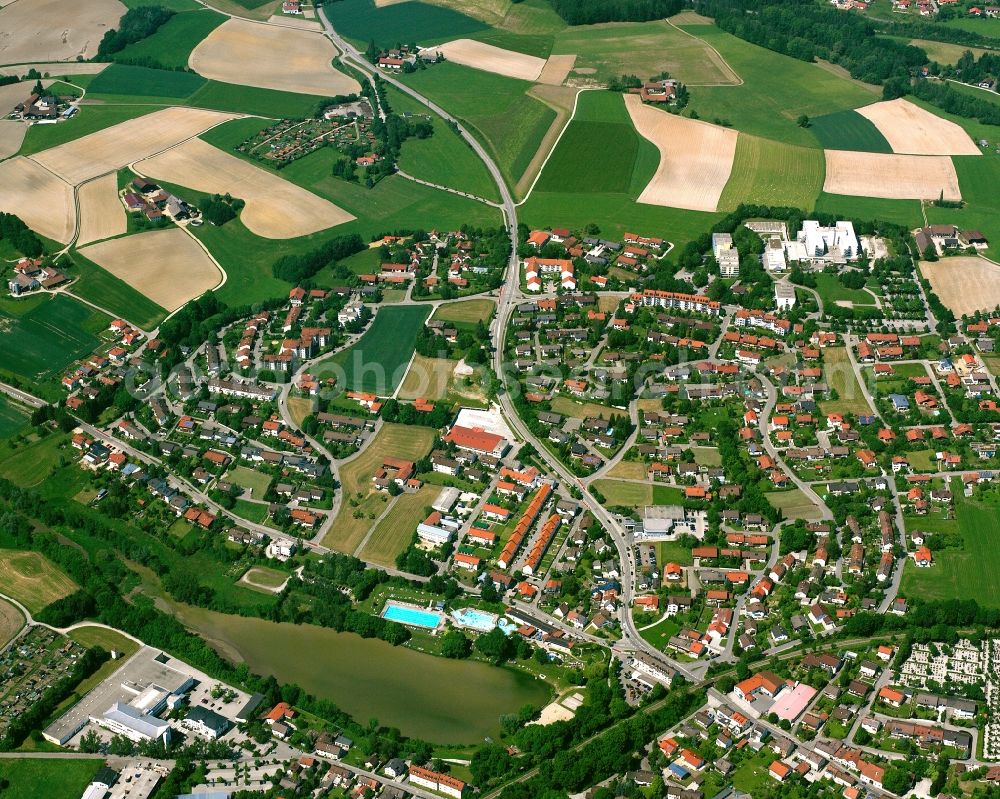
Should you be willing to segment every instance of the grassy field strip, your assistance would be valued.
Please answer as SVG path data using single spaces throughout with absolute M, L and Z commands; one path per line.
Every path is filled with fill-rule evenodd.
M 723 210 L 734 210 L 741 203 L 772 205 L 788 205 L 801 208 L 813 208 L 821 192 L 825 175 L 825 162 L 822 152 L 815 149 L 782 143 L 740 132 L 737 141 L 736 153 L 731 175 L 720 199 L 719 207 Z
M 38 612 L 51 603 L 74 592 L 79 587 L 54 564 L 42 555 L 35 552 L 4 549 L 0 551 L 0 590 L 21 603 L 33 614 Z
M 872 410 L 863 394 L 845 347 L 826 348 L 823 357 L 823 377 L 828 386 L 837 391 L 838 399 L 820 402 L 821 412 L 825 414 L 836 413 L 871 414 Z
M 427 515 L 431 506 L 441 491 L 438 486 L 426 485 L 415 492 L 402 495 L 396 498 L 391 508 L 382 518 L 364 543 L 358 556 L 365 560 L 385 566 L 394 566 L 396 556 L 406 548 L 410 541 L 416 527 Z

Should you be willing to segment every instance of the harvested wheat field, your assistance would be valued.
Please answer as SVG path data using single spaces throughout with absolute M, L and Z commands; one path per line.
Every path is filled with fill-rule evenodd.
M 168 311 L 172 311 L 216 286 L 220 282 L 221 274 L 208 255 L 194 238 L 176 226 L 167 229 L 150 231 L 97 243 L 80 249 L 80 253 L 129 285 Z
M 118 0 L 90 0 L 68 3 L 64 0 L 19 0 L 0 10 L 0 63 L 13 64 L 24 62 L 63 61 L 93 57 L 103 36 L 108 29 L 117 27 L 118 20 L 126 12 L 126 6 Z
M 353 220 L 354 216 L 335 205 L 288 181 L 212 146 L 199 139 L 191 139 L 181 145 L 136 165 L 136 170 L 142 174 L 203 192 L 225 194 L 245 200 L 246 205 L 241 214 L 242 223 L 257 236 L 273 239 L 292 238 L 316 232 Z
M 14 120 L 0 120 L 0 160 L 7 158 L 17 153 L 20 148 L 27 131 L 27 127 L 24 123 Z
M 72 238 L 75 226 L 75 207 L 72 187 L 53 174 L 29 159 L 22 157 L 16 157 L 0 163 L 0 211 L 16 214 L 30 227 L 41 235 L 61 243 L 68 243 Z
M 535 82 L 547 64 L 545 59 L 505 49 L 471 39 L 457 39 L 428 49 L 441 52 L 448 61 L 511 78 Z
M 28 98 L 34 85 L 34 81 L 21 81 L 19 82 L 0 86 L 0 117 L 5 117 L 12 112 L 15 106 Z M 53 81 L 45 79 L 42 83 L 44 87 L 48 87 Z
M 78 198 L 80 218 L 77 246 L 125 234 L 127 230 L 127 221 L 124 207 L 118 195 L 117 178 L 115 172 L 82 184 L 78 190 Z
M 334 69 L 331 63 L 337 52 L 332 43 L 321 34 L 295 28 L 282 27 L 235 18 L 231 18 L 198 44 L 189 57 L 189 67 L 205 77 L 216 80 L 289 92 L 329 96 L 359 92 L 361 87 L 356 80 Z
M 575 66 L 576 58 L 575 54 L 568 55 L 550 55 L 537 79 L 537 82 L 554 86 L 561 86 L 567 78 Z
M 1000 305 L 1000 264 L 976 256 L 945 257 L 935 262 L 920 261 L 921 272 L 930 283 L 934 292 L 945 306 L 957 316 L 995 309 Z
M 826 172 L 824 191 L 828 193 L 889 199 L 938 199 L 942 192 L 945 200 L 961 201 L 961 194 L 954 164 L 948 156 L 926 156 L 825 150 Z
M 33 155 L 32 159 L 74 185 L 159 153 L 239 115 L 184 107 L 173 107 L 133 119 Z
M 54 75 L 83 75 L 98 74 L 108 67 L 110 63 L 100 62 L 30 62 L 26 63 L 0 67 L 0 75 L 15 75 L 20 76 L 25 74 L 32 68 L 43 74 L 48 73 Z
M 715 211 L 732 171 L 738 136 L 737 131 L 670 114 L 643 104 L 638 95 L 624 95 L 625 103 L 637 132 L 657 146 L 660 152 L 660 162 L 656 172 L 636 201 L 642 203 L 692 210 Z
M 963 128 L 953 122 L 939 117 L 900 97 L 896 100 L 880 102 L 857 109 L 858 113 L 871 121 L 884 136 L 894 153 L 922 155 L 980 155 L 980 150 Z

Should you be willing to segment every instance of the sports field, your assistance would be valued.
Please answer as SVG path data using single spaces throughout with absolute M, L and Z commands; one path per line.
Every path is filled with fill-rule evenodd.
M 632 180 L 641 141 L 624 108 L 622 96 L 609 92 L 585 92 L 578 98 L 576 115 L 564 132 L 535 187 L 538 191 L 565 191 L 578 193 L 627 192 Z
M 738 137 L 732 172 L 719 201 L 720 210 L 733 210 L 741 203 L 789 206 L 808 209 L 813 208 L 822 188 L 824 173 L 824 161 L 822 153 L 815 149 L 785 144 L 740 132 Z
M 811 119 L 809 128 L 823 149 L 849 150 L 882 153 L 891 153 L 892 149 L 888 142 L 876 126 L 868 119 L 852 109 L 823 115 Z
M 79 799 L 94 776 L 104 763 L 102 758 L 68 759 L 46 759 L 25 757 L 13 759 L 0 760 L 0 780 L 8 785 L 4 792 L 4 799 L 37 799 L 43 795 L 47 799 Z
M 737 38 L 711 25 L 681 25 L 683 29 L 715 47 L 730 66 L 745 82 L 740 86 L 707 87 L 691 93 L 690 108 L 706 121 L 727 120 L 741 131 L 793 144 L 816 147 L 818 142 L 807 129 L 797 126 L 798 116 L 805 114 L 812 118 L 837 111 L 850 109 L 871 102 L 872 94 L 867 90 L 818 66 L 779 54 Z
M 361 454 L 340 469 L 343 495 L 343 500 L 339 513 L 323 541 L 324 545 L 352 555 L 362 541 L 376 519 L 384 512 L 387 495 L 372 491 L 370 479 L 385 457 L 393 457 L 416 460 L 428 454 L 436 433 L 429 428 L 415 427 L 392 424 L 384 424 L 374 438 Z
M 820 409 L 823 414 L 836 413 L 870 414 L 871 410 L 863 394 L 845 347 L 836 347 L 823 350 L 823 376 L 827 384 L 837 392 L 838 399 L 820 402 Z
M 359 555 L 362 559 L 386 566 L 395 566 L 395 557 L 407 547 L 416 527 L 427 515 L 429 509 L 441 491 L 439 486 L 425 485 L 416 492 L 402 495 L 397 498 L 388 514 L 379 522 Z
M 167 69 L 186 69 L 191 51 L 216 28 L 226 20 L 226 16 L 207 9 L 197 10 L 175 14 L 153 34 L 128 46 L 114 56 L 119 61 L 150 59 L 153 62 Z
M 953 481 L 952 489 L 955 499 L 956 521 L 934 520 L 937 524 L 930 532 L 937 532 L 937 526 L 943 526 L 940 532 L 960 536 L 963 545 L 933 551 L 934 563 L 930 568 L 917 568 L 911 561 L 906 564 L 900 590 L 901 594 L 909 598 L 918 596 L 928 600 L 973 599 L 987 607 L 1000 607 L 1000 583 L 994 578 L 1000 566 L 1000 550 L 995 545 L 995 531 L 1000 529 L 1000 508 L 995 503 L 995 497 L 988 503 L 965 498 L 959 481 Z M 913 523 L 913 529 L 929 529 L 922 518 Z
M 53 602 L 70 594 L 77 589 L 77 585 L 55 565 L 40 553 L 7 549 L 0 549 L 0 591 L 20 602 L 32 613 L 36 613 Z
M 110 324 L 110 318 L 66 296 L 53 296 L 24 314 L 16 317 L 0 312 L 0 369 L 39 382 L 56 377 L 71 362 L 93 352 L 100 342 L 96 335 Z
M 527 93 L 533 84 L 446 62 L 404 77 L 406 83 L 443 107 L 470 126 L 495 158 L 509 185 L 515 185 L 526 169 L 556 116 L 555 111 Z M 336 5 L 343 6 L 355 0 L 346 0 Z
M 434 320 L 453 322 L 460 325 L 467 325 L 471 326 L 480 321 L 487 322 L 492 315 L 495 307 L 495 301 L 488 299 L 471 299 L 439 305 L 432 316 Z
M 349 390 L 374 392 L 382 396 L 392 394 L 405 376 L 406 369 L 414 350 L 416 334 L 427 318 L 430 309 L 419 306 L 392 306 L 379 310 L 369 328 L 355 344 L 322 365 L 315 373 L 321 378 L 332 374 L 337 380 L 337 385 Z
M 269 593 L 274 593 L 279 589 L 288 581 L 289 577 L 288 573 L 265 567 L 257 567 L 250 568 L 242 577 L 240 582 Z
M 147 331 L 153 330 L 166 315 L 166 310 L 125 282 L 83 256 L 79 251 L 75 251 L 72 256 L 79 279 L 73 286 L 73 292 L 80 297 L 95 303 Z

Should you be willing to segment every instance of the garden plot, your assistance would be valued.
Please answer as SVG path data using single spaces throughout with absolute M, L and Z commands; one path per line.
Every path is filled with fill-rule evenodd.
M 888 141 L 894 153 L 921 155 L 981 155 L 980 150 L 963 128 L 955 123 L 937 116 L 904 99 L 880 102 L 857 109 L 857 113 L 871 121 Z
M 75 226 L 75 208 L 72 187 L 52 173 L 28 158 L 16 157 L 0 163 L 0 210 L 18 215 L 28 226 L 41 235 L 61 243 L 68 243 L 72 238 Z
M 76 185 L 168 149 L 238 115 L 199 109 L 180 107 L 173 107 L 133 119 L 33 155 L 32 159 L 71 184 Z
M 249 231 L 261 237 L 275 239 L 292 238 L 309 234 L 353 220 L 354 216 L 335 205 L 286 180 L 214 147 L 199 139 L 192 139 L 150 159 L 139 162 L 135 167 L 139 173 L 206 193 L 230 194 L 246 202 L 240 218 Z
M 935 262 L 920 261 L 920 270 L 931 284 L 933 290 L 943 304 L 958 317 L 978 311 L 994 309 L 1000 305 L 1000 264 L 976 256 L 946 257 Z
M 873 153 L 833 150 L 825 150 L 826 174 L 823 191 L 833 194 L 890 199 L 937 199 L 943 194 L 944 200 L 961 201 L 961 193 L 955 168 L 950 157 Z
M 68 4 L 63 0 L 19 0 L 0 9 L 0 63 L 13 64 L 22 62 L 61 61 L 91 58 L 95 55 L 99 44 L 106 31 L 117 26 L 118 21 L 127 9 L 119 0 L 88 0 Z
M 221 276 L 218 269 L 208 255 L 195 240 L 180 228 L 172 227 L 167 229 L 150 231 L 97 243 L 80 249 L 81 254 L 100 266 L 168 311 L 172 311 L 216 286 Z
M 629 94 L 623 98 L 637 132 L 655 145 L 660 152 L 660 162 L 656 172 L 638 198 L 639 203 L 702 211 L 715 211 L 732 171 L 738 136 L 737 131 L 670 114 L 643 104 L 638 96 Z
M 80 218 L 78 235 L 76 245 L 80 246 L 97 241 L 125 234 L 127 230 L 127 221 L 124 207 L 118 195 L 117 178 L 115 173 L 111 173 L 81 185 L 78 191 L 78 199 Z
M 253 22 L 244 19 L 232 18 L 216 29 L 193 50 L 188 63 L 191 69 L 207 78 L 225 82 L 289 92 L 327 96 L 344 95 L 359 92 L 361 87 L 356 80 L 334 69 L 331 62 L 338 53 L 331 42 L 318 32 Z
M 546 65 L 546 60 L 541 58 L 497 47 L 483 42 L 462 38 L 429 48 L 430 50 L 442 53 L 448 61 L 500 75 L 512 78 L 534 82 L 538 79 Z

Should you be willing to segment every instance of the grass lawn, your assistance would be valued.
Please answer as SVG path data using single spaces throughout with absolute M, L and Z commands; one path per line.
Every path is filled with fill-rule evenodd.
M 709 87 L 693 92 L 689 107 L 707 121 L 726 120 L 739 130 L 791 144 L 817 148 L 818 143 L 808 130 L 798 126 L 797 119 L 802 114 L 814 117 L 840 110 L 847 110 L 872 102 L 873 96 L 869 91 L 816 65 L 782 55 L 742 40 L 711 25 L 683 25 L 683 29 L 712 45 L 745 82 L 742 86 Z
M 733 210 L 741 203 L 781 205 L 812 209 L 821 191 L 825 172 L 825 160 L 822 152 L 812 148 L 800 147 L 741 133 L 738 138 L 732 173 L 720 199 L 720 209 Z
M 765 749 L 765 755 L 746 760 L 732 773 L 731 778 L 732 784 L 736 789 L 753 795 L 763 792 L 773 781 L 768 772 L 769 764 L 777 757 Z
M 820 409 L 823 414 L 837 413 L 870 414 L 871 410 L 863 394 L 845 347 L 826 348 L 823 358 L 823 376 L 828 385 L 838 393 L 838 399 L 820 402 Z
M 654 543 L 657 553 L 657 561 L 660 566 L 665 566 L 667 563 L 672 562 L 682 565 L 692 565 L 693 561 L 690 548 L 676 541 L 663 541 Z
M 105 762 L 100 758 L 76 759 L 47 759 L 27 757 L 0 761 L 0 780 L 9 785 L 4 792 L 4 799 L 36 799 L 43 796 L 47 799 L 79 799 L 95 774 Z
M 66 123 L 53 125 L 30 125 L 18 154 L 31 155 L 118 124 L 163 109 L 152 105 L 126 105 L 114 106 L 84 105 L 74 119 Z
M 559 191 L 579 193 L 627 193 L 631 187 L 641 145 L 647 142 L 638 135 L 625 108 L 622 95 L 609 92 L 584 92 L 578 98 L 576 115 L 565 131 L 536 185 L 538 191 Z M 584 164 L 597 165 L 601 168 L 582 168 Z M 645 158 L 641 168 L 647 180 Z
M 871 294 L 861 289 L 852 289 L 845 287 L 836 275 L 824 273 L 819 273 L 815 275 L 817 285 L 816 290 L 823 300 L 825 306 L 831 305 L 838 301 L 847 301 L 859 305 L 865 305 L 874 306 L 875 302 Z
M 402 146 L 398 164 L 400 170 L 414 177 L 467 192 L 486 199 L 495 201 L 499 199 L 499 193 L 495 183 L 483 163 L 468 144 L 437 115 L 432 113 L 424 106 L 388 84 L 386 90 L 391 108 L 398 113 L 409 113 L 430 115 L 434 130 L 433 135 L 425 139 L 409 138 Z
M 60 453 L 59 446 L 67 440 L 66 436 L 50 435 L 49 436 L 20 446 L 16 449 L 5 449 L 0 455 L 0 477 L 8 480 L 23 488 L 33 487 L 47 479 L 57 468 L 61 458 L 72 459 L 69 453 Z
M 959 533 L 964 543 L 963 548 L 948 548 L 933 552 L 934 564 L 928 568 L 918 568 L 909 560 L 905 566 L 900 595 L 907 597 L 919 597 L 929 600 L 960 599 L 974 599 L 985 606 L 1000 607 L 1000 584 L 994 579 L 1000 564 L 1000 551 L 995 545 L 995 531 L 1000 529 L 1000 508 L 995 504 L 964 498 L 959 481 L 953 479 L 951 487 L 955 498 L 957 524 L 945 520 L 941 522 Z M 913 529 L 929 530 L 924 519 L 915 519 Z
M 953 157 L 962 193 L 967 205 L 961 209 L 950 209 L 927 206 L 927 214 L 929 223 L 952 223 L 964 229 L 979 229 L 986 235 L 991 244 L 985 254 L 993 260 L 1000 260 L 1000 192 L 996 191 L 1000 183 L 1000 155 Z
M 263 523 L 267 516 L 268 510 L 267 504 L 261 503 L 251 502 L 247 500 L 237 499 L 233 508 L 233 513 L 242 518 L 257 524 Z
M 431 400 L 445 399 L 448 395 L 453 373 L 458 362 L 444 358 L 429 358 L 416 354 L 399 390 L 398 398 L 408 400 L 423 398 Z
M 28 410 L 13 402 L 4 395 L 0 400 L 0 439 L 9 437 L 14 435 L 26 427 L 30 419 L 30 414 Z
M 88 94 L 139 96 L 152 98 L 157 97 L 180 100 L 187 99 L 207 83 L 205 78 L 191 72 L 149 68 L 115 63 L 104 70 L 91 82 Z M 219 25 L 224 19 L 219 15 L 205 14 L 203 18 L 219 17 Z M 172 20 L 188 15 L 179 15 Z M 201 12 L 197 12 L 196 16 L 203 16 Z M 145 44 L 148 40 L 144 40 L 139 44 Z
M 290 574 L 266 567 L 256 566 L 251 568 L 244 574 L 243 579 L 258 586 L 262 586 L 268 588 L 276 589 L 283 585 L 289 578 Z
M 75 582 L 44 556 L 36 552 L 5 549 L 0 549 L 0 590 L 20 602 L 34 615 L 53 602 L 74 592 L 78 587 Z
M 718 449 L 714 447 L 692 447 L 692 451 L 697 464 L 713 467 L 722 465 L 721 455 Z
M 244 466 L 237 466 L 228 473 L 225 479 L 237 485 L 251 490 L 253 499 L 262 500 L 271 482 L 271 475 L 256 471 Z
M 646 641 L 662 651 L 665 647 L 670 638 L 677 634 L 680 628 L 676 621 L 671 618 L 665 618 L 653 626 L 644 629 L 640 628 L 639 632 L 641 637 Z
M 416 492 L 399 496 L 390 510 L 375 529 L 360 555 L 363 559 L 385 566 L 394 566 L 396 556 L 406 548 L 417 525 L 426 517 L 431 506 L 442 489 L 436 486 L 425 485 Z
M 622 460 L 606 473 L 608 477 L 638 480 L 645 480 L 647 472 L 647 465 L 641 462 Z
M 792 490 L 769 492 L 764 494 L 771 505 L 782 512 L 785 518 L 802 518 L 808 520 L 818 520 L 821 516 L 819 508 L 812 503 L 798 488 Z
M 627 410 L 613 408 L 609 406 L 586 402 L 580 402 L 566 397 L 558 396 L 552 399 L 551 403 L 552 411 L 567 416 L 582 419 L 591 416 L 595 416 L 608 419 L 615 415 L 627 415 Z
M 0 599 L 0 647 L 2 647 L 18 633 L 25 624 L 25 620 L 23 614 L 13 605 Z
M 55 381 L 66 367 L 75 360 L 93 352 L 100 344 L 97 334 L 107 328 L 111 321 L 109 317 L 64 295 L 53 295 L 21 316 L 10 316 L 0 310 L 0 327 L 4 334 L 0 338 L 0 374 L 14 374 L 36 383 Z
M 434 439 L 434 431 L 427 428 L 390 424 L 385 424 L 361 455 L 351 461 L 340 470 L 344 500 L 340 511 L 323 543 L 326 546 L 348 553 L 353 553 L 371 526 L 372 520 L 366 517 L 373 513 L 376 519 L 384 509 L 383 495 L 372 491 L 370 480 L 376 469 L 380 467 L 384 457 L 390 456 L 413 460 L 417 460 L 429 452 Z
M 495 309 L 495 302 L 490 299 L 471 299 L 439 305 L 435 310 L 431 318 L 435 320 L 451 322 L 457 325 L 473 327 L 479 321 L 485 322 L 490 319 Z
M 931 472 L 937 470 L 936 463 L 934 459 L 935 452 L 931 450 L 920 450 L 905 453 L 905 456 L 915 471 Z
M 339 33 L 364 47 L 374 36 L 378 45 L 393 46 L 398 42 L 438 43 L 487 30 L 488 26 L 483 22 L 454 10 L 420 2 L 410 2 L 403 4 L 394 4 L 377 8 L 372 0 L 343 0 L 326 6 L 326 14 Z
M 533 84 L 448 62 L 404 76 L 407 84 L 437 103 L 468 125 L 495 159 L 509 185 L 515 185 L 527 168 L 556 116 L 554 110 L 527 93 Z M 344 7 L 355 0 L 345 0 L 337 5 Z M 407 42 L 414 37 L 406 36 Z
M 882 220 L 899 224 L 911 228 L 923 225 L 919 200 L 898 200 L 847 196 L 822 192 L 814 207 L 816 211 L 837 215 L 840 218 L 866 220 Z
M 426 307 L 400 305 L 380 309 L 370 326 L 355 344 L 322 364 L 314 373 L 319 377 L 336 376 L 337 385 L 349 390 L 370 391 L 381 395 L 392 394 L 403 379 L 414 349 L 416 335 L 427 318 L 429 311 Z
M 287 406 L 290 415 L 295 424 L 301 427 L 303 420 L 312 413 L 313 407 L 313 402 L 309 398 L 301 397 L 293 397 L 289 396 L 287 400 Z
M 891 153 L 892 149 L 883 135 L 871 121 L 854 110 L 845 110 L 821 116 L 811 119 L 809 128 L 824 149 L 846 150 L 881 153 Z
M 609 23 L 590 25 L 570 26 L 556 36 L 553 52 L 557 54 L 577 54 L 575 67 L 595 70 L 593 77 L 600 82 L 626 74 L 638 75 L 643 80 L 664 72 L 690 86 L 699 86 L 737 83 L 736 76 L 720 57 L 701 39 L 691 36 L 663 20 L 639 23 Z
M 174 15 L 152 35 L 128 46 L 114 56 L 120 61 L 131 59 L 147 59 L 169 69 L 187 69 L 188 59 L 193 49 L 217 27 L 226 20 L 226 16 L 207 9 L 201 9 Z
M 605 497 L 605 504 L 609 506 L 640 507 L 653 504 L 653 485 L 648 483 L 636 483 L 610 479 L 597 479 L 591 485 Z
M 155 329 L 166 316 L 168 312 L 136 289 L 74 250 L 71 257 L 80 279 L 70 288 L 75 294 L 117 314 L 143 329 L 149 331 Z

